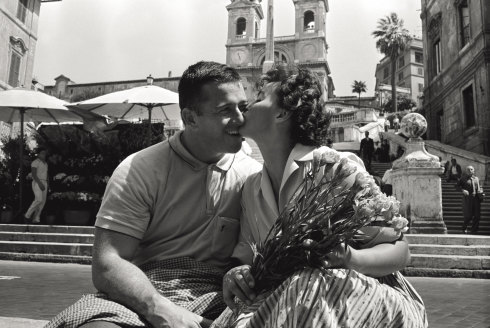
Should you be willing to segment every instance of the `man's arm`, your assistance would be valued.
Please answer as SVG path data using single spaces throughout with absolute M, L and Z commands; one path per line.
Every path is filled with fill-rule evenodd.
M 210 321 L 183 308 L 178 306 L 159 294 L 147 277 L 139 268 L 130 262 L 139 246 L 139 240 L 133 237 L 113 231 L 100 228 L 96 228 L 93 252 L 92 277 L 94 285 L 98 290 L 107 294 L 110 298 L 127 306 L 143 317 L 154 327 L 166 327 L 170 328 L 185 327 L 208 327 Z

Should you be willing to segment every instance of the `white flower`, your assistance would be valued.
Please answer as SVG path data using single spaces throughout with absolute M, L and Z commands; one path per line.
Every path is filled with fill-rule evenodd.
M 401 216 L 395 216 L 392 220 L 388 222 L 395 230 L 395 231 L 399 231 L 404 232 L 408 231 L 408 220 L 405 218 Z

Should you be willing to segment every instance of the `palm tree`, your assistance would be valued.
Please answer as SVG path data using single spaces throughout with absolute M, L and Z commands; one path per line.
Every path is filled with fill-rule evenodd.
M 392 99 L 397 99 L 396 94 L 396 85 L 395 81 L 396 63 L 398 56 L 406 49 L 412 38 L 408 30 L 403 27 L 404 23 L 403 19 L 400 19 L 396 13 L 391 13 L 390 15 L 378 20 L 377 30 L 372 32 L 373 36 L 378 39 L 376 41 L 376 46 L 379 51 L 391 59 L 391 83 Z M 397 113 L 397 105 L 395 100 L 394 103 L 394 112 Z
M 360 109 L 360 101 L 361 93 L 363 93 L 367 91 L 366 83 L 364 81 L 360 81 L 354 80 L 353 84 L 352 85 L 352 92 L 354 93 L 358 93 L 358 106 Z

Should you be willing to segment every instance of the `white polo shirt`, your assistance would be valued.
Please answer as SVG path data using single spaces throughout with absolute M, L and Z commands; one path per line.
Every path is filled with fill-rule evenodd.
M 198 160 L 185 149 L 180 140 L 181 133 L 177 133 L 169 140 L 150 147 L 128 157 L 116 169 L 109 182 L 97 217 L 96 226 L 126 234 L 141 240 L 139 249 L 132 261 L 137 265 L 152 261 L 183 257 L 190 257 L 224 269 L 229 263 L 229 258 L 238 239 L 241 212 L 240 201 L 243 184 L 248 176 L 261 170 L 261 165 L 241 152 L 225 155 L 218 163 L 209 165 Z

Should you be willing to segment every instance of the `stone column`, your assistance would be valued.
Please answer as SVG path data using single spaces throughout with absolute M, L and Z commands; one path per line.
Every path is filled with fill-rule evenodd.
M 437 156 L 428 153 L 425 148 L 425 143 L 420 137 L 427 129 L 427 123 L 425 119 L 422 115 L 415 113 L 410 113 L 403 118 L 401 124 L 401 130 L 404 135 L 410 138 L 407 142 L 404 155 L 393 162 L 393 171 L 392 176 L 393 194 L 400 202 L 400 213 L 410 221 L 410 233 L 423 233 L 446 234 L 447 230 L 442 215 L 442 192 L 440 175 L 443 171 Z

